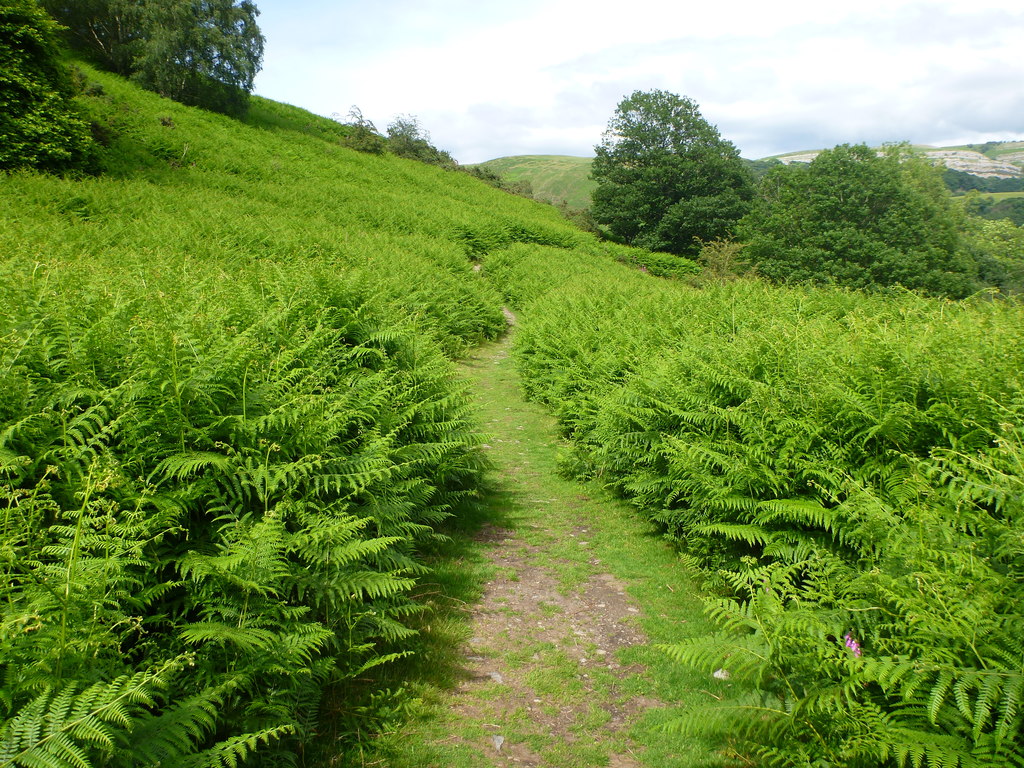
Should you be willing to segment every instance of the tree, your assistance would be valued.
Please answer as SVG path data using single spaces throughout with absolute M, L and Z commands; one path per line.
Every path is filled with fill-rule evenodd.
M 251 0 L 174 0 L 150 0 L 142 5 L 145 37 L 135 58 L 133 78 L 145 87 L 186 104 L 210 108 L 229 113 L 240 113 L 244 110 L 262 61 L 264 40 L 256 23 L 257 9 Z
M 77 113 L 71 101 L 73 90 L 68 70 L 62 60 L 59 44 L 59 26 L 32 0 L 0 0 L 0 171 L 29 167 L 59 172 L 86 168 L 90 163 L 94 146 L 86 123 Z
M 984 283 L 998 287 L 1006 294 L 1024 294 L 1024 229 L 1005 218 L 991 220 L 967 215 L 963 234 L 966 248 L 972 253 L 978 264 L 980 277 Z
M 438 149 L 431 143 L 429 134 L 420 124 L 418 118 L 412 115 L 399 115 L 387 126 L 388 143 L 390 151 L 398 156 L 451 169 L 456 167 L 457 163 L 447 151 Z
M 238 113 L 244 110 L 262 61 L 264 41 L 256 22 L 259 13 L 252 0 L 47 0 L 43 0 L 47 9 L 70 28 L 73 43 L 102 66 L 123 75 L 130 76 L 145 87 L 183 103 L 229 113 Z
M 999 199 L 993 196 L 982 194 L 975 190 L 967 191 L 964 202 L 965 211 L 970 215 L 992 220 L 1006 219 L 1018 226 L 1024 226 L 1024 197 L 1014 197 Z
M 744 215 L 753 196 L 752 178 L 733 144 L 721 138 L 716 128 L 703 119 L 694 101 L 659 89 L 649 92 L 637 91 L 620 102 L 596 151 L 591 177 L 599 184 L 593 195 L 592 214 L 615 237 L 640 247 L 694 257 L 700 251 L 700 242 L 729 236 L 735 223 Z
M 131 74 L 135 43 L 142 35 L 138 0 L 41 0 L 41 5 L 55 18 L 67 27 L 71 45 L 104 69 L 127 76 Z
M 363 116 L 361 109 L 354 104 L 345 119 L 338 113 L 332 114 L 332 118 L 348 128 L 349 132 L 341 141 L 342 145 L 354 150 L 370 154 L 383 154 L 387 147 L 387 141 L 379 132 L 373 122 Z
M 763 277 L 780 282 L 832 283 L 860 288 L 874 288 L 897 285 L 941 295 L 963 296 L 977 290 L 977 265 L 960 244 L 961 217 L 942 182 L 941 172 L 913 155 L 905 145 L 892 146 L 880 154 L 864 145 L 844 145 L 822 152 L 810 164 L 793 164 L 775 169 L 762 180 L 759 197 L 738 228 L 741 238 L 749 242 L 745 253 Z

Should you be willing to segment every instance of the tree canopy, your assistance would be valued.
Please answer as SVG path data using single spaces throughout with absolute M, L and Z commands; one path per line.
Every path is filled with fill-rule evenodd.
M 89 164 L 93 145 L 86 122 L 77 113 L 71 101 L 73 90 L 68 70 L 62 60 L 59 42 L 59 26 L 32 0 L 0 0 L 0 170 L 30 167 L 53 171 L 65 171 L 83 168 Z
M 72 43 L 103 67 L 132 78 L 145 87 L 183 103 L 229 113 L 243 112 L 262 62 L 264 39 L 255 21 L 259 12 L 252 0 L 43 0 L 44 6 L 70 30 Z
M 762 276 L 775 281 L 829 283 L 861 288 L 873 288 L 897 285 L 943 295 L 963 296 L 977 289 L 977 264 L 960 245 L 960 216 L 943 184 L 940 172 L 897 145 L 880 154 L 864 145 L 842 145 L 819 154 L 810 164 L 791 164 L 773 170 L 762 180 L 760 196 L 737 230 L 747 243 L 746 255 Z
M 701 242 L 729 236 L 736 221 L 745 213 L 753 194 L 752 178 L 733 144 L 721 138 L 716 128 L 703 119 L 694 100 L 656 89 L 649 92 L 637 91 L 620 102 L 596 151 L 592 175 L 598 186 L 593 196 L 592 214 L 613 236 L 640 247 L 684 255 L 697 255 Z

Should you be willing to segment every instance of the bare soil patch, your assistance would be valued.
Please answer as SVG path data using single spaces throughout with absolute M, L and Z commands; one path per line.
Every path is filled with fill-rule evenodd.
M 453 713 L 458 721 L 474 720 L 485 724 L 474 746 L 489 761 L 481 765 L 552 766 L 531 745 L 530 733 L 571 746 L 578 742 L 621 742 L 622 750 L 612 756 L 609 765 L 628 768 L 641 765 L 631 754 L 624 733 L 635 716 L 658 702 L 625 694 L 619 682 L 642 671 L 637 665 L 623 666 L 616 657 L 620 649 L 647 642 L 638 625 L 640 610 L 621 582 L 608 572 L 595 574 L 578 589 L 566 592 L 553 568 L 536 563 L 537 548 L 520 540 L 513 531 L 487 527 L 480 538 L 494 545 L 489 556 L 499 576 L 487 584 L 482 600 L 471 609 L 473 634 L 465 649 L 465 678 L 460 686 Z M 553 668 L 562 677 L 575 680 L 568 690 L 551 690 L 544 683 Z M 571 533 L 585 550 L 587 529 L 578 527 Z M 453 736 L 452 741 L 465 741 L 465 737 Z

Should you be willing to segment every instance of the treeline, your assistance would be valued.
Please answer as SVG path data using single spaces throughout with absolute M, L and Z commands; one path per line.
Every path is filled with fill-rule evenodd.
M 521 244 L 488 254 L 484 268 L 521 311 L 514 352 L 528 394 L 552 408 L 571 444 L 562 461 L 564 472 L 597 479 L 627 497 L 665 533 L 722 594 L 707 605 L 722 632 L 665 649 L 665 653 L 729 685 L 750 687 L 749 701 L 733 709 L 710 707 L 687 713 L 674 727 L 685 732 L 718 733 L 748 760 L 767 766 L 1004 766 L 1024 763 L 1024 579 L 1023 382 L 1024 311 L 1018 302 L 981 299 L 956 304 L 906 293 L 883 295 L 809 287 L 777 288 L 754 280 L 707 281 L 697 289 L 562 251 Z
M 968 195 L 965 205 L 967 212 L 973 216 L 991 220 L 1005 219 L 1010 221 L 1018 227 L 1024 227 L 1024 196 L 999 199 L 977 195 Z
M 68 29 L 67 39 L 76 50 L 104 69 L 130 78 L 142 86 L 182 103 L 231 114 L 244 112 L 254 79 L 262 64 L 264 39 L 257 24 L 258 9 L 251 0 L 59 0 L 41 0 L 43 7 Z
M 1024 191 L 1024 177 L 1010 177 L 1006 178 L 994 177 L 983 177 L 965 172 L 952 169 L 945 169 L 942 174 L 943 180 L 947 187 L 955 194 L 964 194 L 972 190 L 989 193 L 1014 192 Z
M 103 125 L 90 122 L 75 99 L 87 85 L 67 63 L 66 46 L 100 67 L 129 78 L 148 89 L 180 102 L 238 116 L 245 112 L 255 77 L 261 67 L 264 39 L 255 21 L 259 11 L 250 0 L 56 0 L 0 0 L 0 171 L 29 167 L 58 173 L 97 172 L 99 145 L 107 139 Z
M 705 120 L 692 100 L 658 90 L 633 93 L 619 104 L 596 151 L 592 177 L 599 183 L 593 197 L 592 215 L 610 238 L 636 246 L 695 259 L 706 244 L 730 238 L 742 246 L 746 265 L 774 283 L 834 285 L 874 290 L 898 286 L 959 299 L 989 286 L 1009 288 L 1001 275 L 1018 270 L 1019 258 L 1006 262 L 1001 254 L 988 252 L 972 237 L 962 209 L 953 205 L 940 173 L 904 145 L 889 146 L 882 154 L 863 145 L 838 147 L 819 153 L 811 163 L 754 167 L 740 158 L 735 147 Z

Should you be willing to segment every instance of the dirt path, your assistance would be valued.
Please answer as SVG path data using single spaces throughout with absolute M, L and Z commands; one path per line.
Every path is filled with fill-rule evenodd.
M 453 700 L 452 718 L 460 727 L 445 741 L 473 759 L 467 764 L 483 766 L 514 765 L 530 766 L 607 765 L 623 768 L 639 766 L 626 730 L 637 714 L 657 703 L 630 691 L 625 681 L 635 678 L 641 667 L 621 661 L 619 651 L 647 641 L 638 624 L 641 608 L 627 593 L 624 584 L 604 569 L 590 547 L 590 528 L 581 487 L 552 475 L 557 447 L 550 416 L 522 399 L 509 360 L 510 334 L 500 342 L 483 348 L 463 365 L 466 373 L 478 388 L 485 430 L 492 435 L 489 451 L 497 468 L 496 497 L 506 497 L 514 528 L 486 528 L 480 536 L 489 546 L 487 557 L 495 570 L 481 601 L 470 609 L 472 636 L 464 651 L 465 678 Z
M 552 768 L 634 767 L 689 768 L 721 764 L 706 744 L 663 734 L 656 726 L 674 712 L 660 698 L 678 705 L 680 695 L 707 701 L 710 686 L 705 675 L 690 680 L 647 643 L 673 641 L 706 629 L 689 577 L 660 535 L 602 490 L 557 475 L 558 427 L 544 407 L 524 401 L 510 357 L 512 331 L 501 341 L 481 347 L 460 367 L 478 395 L 481 422 L 490 440 L 487 449 L 495 468 L 487 501 L 489 519 L 502 521 L 484 526 L 476 536 L 475 561 L 460 559 L 450 567 L 454 573 L 472 569 L 484 579 L 481 597 L 461 609 L 462 635 L 449 634 L 455 684 L 428 697 L 429 715 L 393 736 L 387 758 L 368 764 L 401 768 L 483 768 L 512 765 Z

